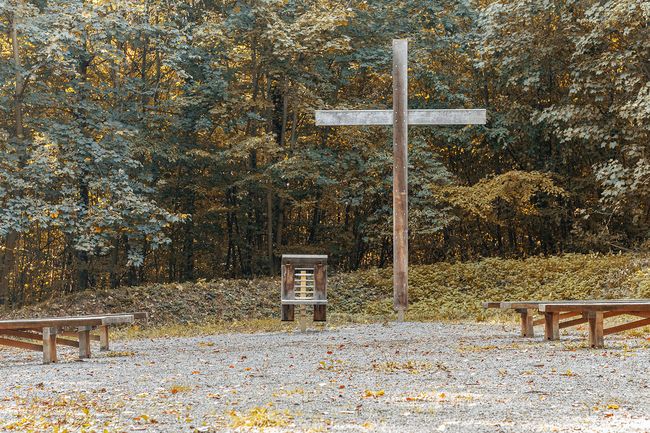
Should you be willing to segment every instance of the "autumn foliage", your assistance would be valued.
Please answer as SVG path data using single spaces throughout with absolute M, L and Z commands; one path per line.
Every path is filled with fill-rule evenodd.
M 505 299 L 543 299 L 547 300 L 607 298 L 650 298 L 650 257 L 630 254 L 612 255 L 569 255 L 545 258 L 536 257 L 523 260 L 491 258 L 469 263 L 441 263 L 412 267 L 409 277 L 410 319 L 431 320 L 485 320 L 498 317 L 499 313 L 481 308 L 481 302 Z M 194 324 L 197 328 L 189 328 L 189 332 L 216 332 L 229 329 L 227 324 L 248 321 L 252 327 L 244 326 L 241 330 L 269 328 L 268 318 L 278 326 L 279 310 L 278 302 L 279 278 L 263 278 L 254 280 L 222 280 L 142 286 L 126 288 L 89 291 L 65 296 L 59 299 L 14 311 L 13 316 L 38 316 L 115 311 L 149 311 L 149 325 L 166 325 L 162 332 L 173 332 L 168 326 Z M 328 292 L 333 320 L 359 320 L 391 317 L 393 313 L 392 298 L 392 269 L 373 269 L 330 276 Z M 511 314 L 502 317 L 513 318 Z
M 287 0 L 207 1 L 0 0 L 0 302 L 11 308 L 75 291 L 224 278 L 247 278 L 276 274 L 282 253 L 326 253 L 334 269 L 346 272 L 391 264 L 391 135 L 388 128 L 316 128 L 313 113 L 318 108 L 386 108 L 392 106 L 390 38 L 403 37 L 410 39 L 409 104 L 412 108 L 487 108 L 486 126 L 413 128 L 409 137 L 410 258 L 414 264 L 426 265 L 440 261 L 475 261 L 483 257 L 519 258 L 568 253 L 647 251 L 650 226 L 650 65 L 650 7 L 647 0 L 489 0 L 474 2 L 415 0 Z

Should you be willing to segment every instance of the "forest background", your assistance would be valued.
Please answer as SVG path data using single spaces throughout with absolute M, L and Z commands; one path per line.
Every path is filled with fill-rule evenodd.
M 315 128 L 313 110 L 327 108 L 387 108 L 391 106 L 391 38 L 410 38 L 410 108 L 487 108 L 489 122 L 483 127 L 419 127 L 410 131 L 410 255 L 413 264 L 495 257 L 516 258 L 567 253 L 648 251 L 650 228 L 650 1 L 635 0 L 439 0 L 140 0 L 0 0 L 0 304 L 15 306 L 82 289 L 227 277 L 252 277 L 277 273 L 281 253 L 325 253 L 335 269 L 342 271 L 391 264 L 391 195 L 392 153 L 390 128 Z

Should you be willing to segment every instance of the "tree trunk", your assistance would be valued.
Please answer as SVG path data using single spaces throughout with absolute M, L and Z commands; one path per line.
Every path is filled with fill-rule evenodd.
M 293 110 L 292 116 L 290 140 L 290 149 L 294 149 L 297 141 L 297 110 L 295 106 Z
M 15 85 L 14 94 L 14 127 L 15 137 L 19 144 L 19 148 L 22 149 L 24 136 L 23 115 L 23 104 L 24 82 L 21 70 L 21 59 L 18 41 L 17 26 L 18 19 L 14 14 L 11 18 L 11 42 L 14 64 Z M 5 249 L 2 258 L 2 268 L 0 271 L 0 303 L 6 308 L 9 304 L 8 300 L 10 288 L 10 276 L 15 266 L 15 250 L 19 236 L 18 232 L 14 230 L 10 230 L 5 239 Z M 21 162 L 26 157 L 21 153 Z
M 20 140 L 24 139 L 23 118 L 23 111 L 22 102 L 24 90 L 24 81 L 21 70 L 21 62 L 17 32 L 17 24 L 18 18 L 13 14 L 11 22 L 11 38 L 14 63 L 15 84 L 14 101 L 15 133 L 16 137 Z
M 113 249 L 111 253 L 111 265 L 109 279 L 109 283 L 111 288 L 115 288 L 119 286 L 120 282 L 119 269 L 119 248 L 120 246 L 118 238 L 113 241 Z
M 274 272 L 273 237 L 273 194 L 271 190 L 269 190 L 266 197 L 267 199 L 267 254 L 269 265 L 269 269 L 272 275 Z
M 286 81 L 283 83 L 282 102 L 281 127 L 279 141 L 279 145 L 283 147 L 285 145 L 288 115 L 288 87 Z
M 171 282 L 176 281 L 177 275 L 177 259 L 176 250 L 177 250 L 176 246 L 178 243 L 178 237 L 172 233 L 171 238 L 172 240 L 168 258 L 167 271 L 167 282 Z
M 284 216 L 285 218 L 284 211 L 285 213 L 284 204 L 284 199 L 280 198 L 278 206 L 278 214 L 276 228 L 276 240 L 275 242 L 277 247 L 281 247 L 283 240 L 283 236 Z
M 320 202 L 322 195 L 319 190 L 316 194 L 316 199 L 312 216 L 312 221 L 311 221 L 309 233 L 307 242 L 311 245 L 315 242 L 317 233 L 318 226 L 320 222 Z
M 149 38 L 145 31 L 142 37 L 143 48 L 142 49 L 141 70 L 140 72 L 142 84 L 142 112 L 145 113 L 148 102 L 147 87 L 148 53 L 149 55 Z M 144 19 L 143 21 L 147 24 L 149 24 L 149 1 L 145 1 L 145 6 Z
M 195 226 L 194 219 L 196 210 L 195 207 L 195 197 L 194 192 L 187 189 L 183 192 L 185 201 L 183 208 L 183 212 L 191 215 L 190 219 L 186 221 L 183 227 L 183 251 L 182 262 L 181 279 L 184 281 L 189 281 L 194 279 L 194 246 Z
M 76 261 L 76 289 L 82 291 L 88 288 L 89 284 L 89 259 L 87 251 L 77 250 L 75 255 Z M 79 198 L 82 211 L 80 212 L 84 214 L 89 210 L 89 190 L 88 185 L 84 178 L 84 174 L 81 174 L 82 177 L 79 182 Z
M 87 289 L 89 285 L 89 257 L 87 251 L 76 250 L 75 254 L 76 282 L 76 289 L 81 291 Z M 88 181 L 86 178 L 87 174 L 86 169 L 82 166 L 79 174 L 78 185 L 80 213 L 79 220 L 83 222 L 85 215 L 89 210 L 90 206 L 90 194 Z M 83 52 L 79 60 L 79 74 L 83 83 L 87 82 L 88 72 L 88 68 L 92 60 L 86 51 Z M 78 106 L 75 115 L 77 118 L 81 119 L 83 124 L 87 121 L 82 102 L 85 96 L 82 92 L 79 96 Z M 88 42 L 84 40 L 84 47 Z
M 7 235 L 5 239 L 5 251 L 2 258 L 2 268 L 0 271 L 0 303 L 5 309 L 9 307 L 9 297 L 11 284 L 10 283 L 10 276 L 14 269 L 15 259 L 15 249 L 18 239 L 18 233 L 12 229 Z

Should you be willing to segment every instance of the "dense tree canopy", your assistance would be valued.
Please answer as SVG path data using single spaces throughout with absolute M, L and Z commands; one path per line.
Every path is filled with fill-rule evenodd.
M 389 128 L 316 128 L 313 109 L 391 107 L 391 38 L 410 38 L 410 105 L 414 108 L 487 107 L 489 123 L 484 127 L 413 127 L 410 136 L 411 261 L 422 263 L 497 255 L 513 257 L 568 252 L 647 249 L 650 215 L 650 1 L 636 0 L 438 0 L 193 0 L 182 2 L 167 0 L 0 0 L 0 299 L 13 305 L 84 287 L 273 273 L 283 252 L 328 253 L 339 270 L 391 264 L 391 136 Z

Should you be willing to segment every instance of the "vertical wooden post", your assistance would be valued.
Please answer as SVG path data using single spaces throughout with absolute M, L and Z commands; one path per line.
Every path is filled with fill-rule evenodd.
M 534 337 L 534 310 L 530 309 L 522 309 L 517 311 L 521 314 L 521 336 L 530 338 Z
M 108 351 L 109 349 L 109 326 L 107 325 L 100 325 L 99 328 L 100 346 L 100 350 L 104 351 Z
M 295 282 L 294 271 L 294 267 L 291 263 L 287 263 L 282 269 L 282 299 L 295 299 L 295 294 L 294 288 Z M 294 321 L 295 311 L 295 305 L 281 305 L 281 321 Z
M 318 262 L 314 269 L 314 299 L 319 300 L 327 300 L 326 289 L 326 283 L 327 279 L 326 274 L 326 266 L 322 263 Z M 313 320 L 315 321 L 322 322 L 326 321 L 326 305 L 314 305 Z
M 57 361 L 56 340 L 57 328 L 53 327 L 45 327 L 42 334 L 43 340 L 43 363 L 46 364 L 52 363 Z
M 545 338 L 548 340 L 559 340 L 559 313 L 555 312 L 545 312 Z
M 408 304 L 408 179 L 408 90 L 407 63 L 408 43 L 406 39 L 393 40 L 393 151 L 394 155 L 393 176 L 393 256 L 394 278 L 394 307 L 398 314 L 398 321 L 403 321 Z
M 603 312 L 597 311 L 588 311 L 589 331 L 589 342 L 591 347 L 596 348 L 600 348 L 604 347 L 603 316 Z
M 307 326 L 307 312 L 306 305 L 301 305 L 298 307 L 299 311 L 299 326 L 300 330 L 302 333 L 306 332 Z
M 79 358 L 81 359 L 90 358 L 91 354 L 90 339 L 90 332 L 93 328 L 90 326 L 81 326 L 78 328 L 79 350 Z

